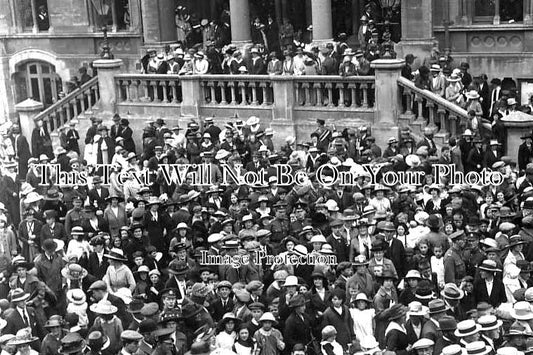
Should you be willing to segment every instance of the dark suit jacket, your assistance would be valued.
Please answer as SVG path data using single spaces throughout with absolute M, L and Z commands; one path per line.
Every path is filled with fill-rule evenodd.
M 101 187 L 101 194 L 100 196 L 95 188 L 94 188 L 88 191 L 89 204 L 94 206 L 94 201 L 96 201 L 99 209 L 103 211 L 106 207 L 107 204 L 106 199 L 109 195 L 109 191 L 106 187 Z
M 473 171 L 477 172 L 481 172 L 481 171 L 483 167 L 483 154 L 480 150 L 479 152 L 475 147 L 473 148 L 472 148 L 468 154 L 465 167 L 465 172 L 469 172 Z
M 284 333 L 283 334 L 287 349 L 292 349 L 294 345 L 298 343 L 307 344 L 312 340 L 312 335 L 311 330 L 313 325 L 310 317 L 306 314 L 303 315 L 303 319 L 298 315 L 294 312 L 292 312 L 287 319 L 285 323 Z
M 401 241 L 397 239 L 393 239 L 390 247 L 386 250 L 385 254 L 385 258 L 390 259 L 393 263 L 397 271 L 399 278 L 403 278 L 406 272 L 405 267 L 405 249 Z
M 223 303 L 219 297 L 215 302 L 210 305 L 210 311 L 214 321 L 218 322 L 219 321 L 220 321 L 225 313 L 232 312 L 235 306 L 233 301 L 230 297 L 225 307 L 221 304 Z
M 87 269 L 88 273 L 98 279 L 102 279 L 105 275 L 109 264 L 105 257 L 100 264 L 97 254 L 95 252 L 91 252 L 88 257 L 82 257 L 80 263 L 83 267 Z
M 338 262 L 348 261 L 349 257 L 349 249 L 343 236 L 339 239 L 337 239 L 331 235 L 327 238 L 327 241 L 332 247 L 337 257 Z
M 67 242 L 67 237 L 65 229 L 62 223 L 56 222 L 54 226 L 53 230 L 51 230 L 49 225 L 48 224 L 44 224 L 41 229 L 40 236 L 40 244 L 41 246 L 45 239 L 58 239 L 63 240 L 66 244 Z
M 6 312 L 5 319 L 7 324 L 3 331 L 4 334 L 16 334 L 18 330 L 26 327 L 25 323 L 22 318 L 21 314 L 15 309 L 13 308 Z M 41 339 L 44 337 L 46 332 L 44 331 L 43 326 L 38 320 L 35 310 L 31 307 L 27 307 L 26 309 L 29 318 L 33 336 L 37 336 Z M 38 345 L 36 344 L 38 350 L 40 347 L 40 341 L 37 341 Z
M 481 279 L 476 280 L 474 283 L 474 292 L 475 298 L 477 303 L 486 302 L 490 304 L 494 307 L 498 307 L 502 303 L 507 302 L 507 299 L 504 285 L 502 281 L 494 277 L 492 291 L 490 297 L 488 294 L 485 281 Z
M 29 255 L 29 243 L 28 245 L 29 237 L 28 224 L 27 220 L 23 220 L 19 225 L 18 230 L 18 238 L 22 243 L 22 255 L 27 259 L 25 260 L 30 260 Z M 39 221 L 34 218 L 33 225 L 33 234 L 36 238 L 33 240 L 37 245 L 38 250 L 40 250 L 40 238 L 39 238 L 43 224 Z
M 421 328 L 420 337 L 418 337 L 413 328 L 412 320 L 407 320 L 405 326 L 407 333 L 408 344 L 413 344 L 417 341 L 422 337 L 422 330 L 426 320 L 424 318 L 421 322 Z

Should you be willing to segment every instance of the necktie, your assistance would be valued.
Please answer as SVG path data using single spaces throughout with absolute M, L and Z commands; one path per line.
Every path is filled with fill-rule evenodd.
M 42 128 L 41 127 L 40 132 L 41 137 L 44 137 L 45 135 L 44 129 Z
M 23 318 L 24 324 L 27 326 L 25 327 L 29 327 L 30 326 L 29 321 L 28 315 L 25 308 L 23 308 L 22 310 L 23 316 Z

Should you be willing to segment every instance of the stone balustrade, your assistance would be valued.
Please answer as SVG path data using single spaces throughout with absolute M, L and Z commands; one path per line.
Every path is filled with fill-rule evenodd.
M 71 120 L 78 117 L 81 114 L 92 114 L 92 108 L 100 99 L 100 94 L 98 82 L 98 77 L 95 77 L 90 80 L 55 103 L 34 117 L 34 120 L 42 119 L 44 124 L 48 130 L 48 132 L 53 132 Z
M 433 129 L 436 136 L 444 138 L 450 135 L 454 136 L 457 134 L 460 123 L 465 121 L 468 116 L 467 111 L 439 96 L 427 90 L 421 89 L 415 86 L 413 82 L 401 76 L 398 80 L 398 85 L 404 90 L 401 94 L 404 99 L 404 110 L 402 115 L 404 119 L 409 121 L 405 123 L 416 124 Z M 412 109 L 416 104 L 417 109 L 415 114 Z M 424 112 L 428 114 L 424 118 Z

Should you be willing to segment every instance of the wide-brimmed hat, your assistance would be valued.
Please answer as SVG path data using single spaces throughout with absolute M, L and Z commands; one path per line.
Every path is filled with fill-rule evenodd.
M 63 198 L 63 194 L 58 190 L 55 188 L 50 188 L 46 193 L 46 197 L 45 195 L 44 200 L 51 201 L 61 200 Z
M 85 292 L 81 289 L 70 289 L 69 291 L 68 289 L 66 296 L 68 301 L 76 305 L 80 305 L 85 303 L 86 301 L 86 297 Z
M 46 328 L 61 327 L 65 324 L 64 323 L 62 316 L 58 315 L 52 315 L 47 321 L 44 326 Z
M 411 168 L 420 166 L 421 162 L 420 158 L 418 155 L 410 154 L 411 155 L 407 155 L 405 159 L 405 163 Z
M 368 303 L 368 304 L 372 303 L 372 299 L 371 301 L 366 294 L 367 293 L 361 292 L 356 295 L 355 302 L 360 301 L 364 301 Z
M 459 322 L 457 325 L 457 328 L 454 333 L 454 335 L 460 338 L 466 337 L 477 333 L 481 330 L 481 326 L 471 319 L 470 319 Z
M 353 262 L 352 263 L 353 266 L 365 266 L 369 264 L 369 261 L 367 260 L 365 255 L 359 255 L 355 257 Z
M 187 319 L 189 319 L 195 316 L 201 312 L 203 308 L 199 305 L 195 303 L 188 303 L 182 307 L 182 318 Z
M 509 239 L 509 243 L 508 247 L 511 248 L 515 246 L 523 244 L 527 244 L 528 242 L 523 239 L 521 235 L 512 235 Z
M 407 310 L 408 315 L 413 316 L 424 316 L 428 315 L 429 311 L 428 307 L 424 306 L 421 302 L 415 301 L 409 303 L 408 308 L 408 312 Z
M 497 263 L 495 261 L 486 259 L 488 260 L 485 260 L 477 267 L 481 270 L 491 272 L 501 272 L 502 270 L 497 267 Z
M 421 279 L 421 275 L 419 271 L 412 269 L 414 270 L 409 270 L 405 276 L 404 279 Z
M 464 291 L 459 288 L 455 283 L 446 283 L 441 293 L 441 294 L 445 299 L 454 300 L 459 300 L 463 298 L 464 296 Z
M 488 331 L 498 329 L 503 325 L 503 321 L 499 320 L 496 316 L 492 315 L 485 315 L 480 317 L 477 321 L 478 323 L 481 327 L 481 331 Z
M 61 339 L 61 346 L 59 350 L 59 354 L 73 354 L 83 352 L 87 345 L 86 341 L 82 338 L 80 334 L 76 332 L 71 332 Z
M 242 320 L 240 318 L 236 317 L 234 313 L 230 312 L 226 313 L 225 313 L 222 318 L 219 322 L 219 326 L 222 327 L 224 327 L 225 323 L 226 323 L 229 321 L 235 321 L 233 322 L 238 323 Z
M 533 312 L 532 312 L 530 303 L 525 301 L 519 301 L 514 304 L 512 310 L 510 310 L 510 314 L 514 319 L 519 320 L 532 320 L 533 318 Z
M 110 338 L 98 331 L 92 331 L 88 336 L 87 343 L 89 347 L 92 350 L 98 350 L 96 349 L 104 350 L 108 348 L 110 344 Z
M 116 313 L 118 310 L 118 308 L 110 303 L 110 302 L 106 300 L 103 300 L 99 302 L 94 304 L 90 305 L 90 310 L 95 313 L 101 314 L 105 314 L 107 315 Z
M 29 299 L 30 298 L 30 294 L 25 292 L 23 289 L 20 288 L 14 289 L 11 294 L 11 302 L 16 302 L 25 301 Z
M 268 321 L 272 322 L 274 326 L 275 325 L 278 323 L 274 316 L 271 312 L 266 312 L 260 317 L 259 322 Z M 301 295 L 297 295 L 293 297 L 293 299 L 300 296 L 304 297 Z M 290 304 L 290 301 L 289 302 Z
M 72 263 L 62 269 L 61 272 L 62 276 L 67 279 L 73 280 L 77 280 L 82 279 L 88 275 L 88 271 L 84 268 L 78 264 L 74 263 Z M 75 277 L 71 274 L 75 272 L 79 273 L 77 277 Z
M 104 258 L 105 257 L 108 259 L 124 262 L 126 262 L 129 260 L 124 256 L 124 252 L 120 249 L 116 248 L 112 248 L 107 254 L 104 254 Z
M 445 79 L 449 82 L 457 82 L 461 81 L 461 79 L 457 74 L 453 73 L 447 78 Z
M 395 320 L 404 316 L 407 314 L 407 309 L 404 305 L 400 304 L 395 304 L 386 311 L 385 317 L 390 321 Z
M 431 301 L 430 301 L 428 305 L 429 307 L 429 314 L 434 314 L 446 312 L 449 308 L 442 299 L 436 299 Z
M 475 90 L 470 90 L 464 95 L 468 98 L 466 99 L 476 99 L 480 98 L 480 97 L 479 93 Z
M 32 336 L 30 328 L 24 328 L 17 331 L 16 336 L 9 341 L 8 344 L 17 346 L 29 344 L 39 339 L 36 337 Z
M 174 261 L 169 264 L 169 266 L 167 270 L 168 272 L 174 275 L 186 275 L 189 270 L 190 269 L 187 263 L 183 261 Z
M 466 350 L 463 354 L 468 355 L 483 355 L 488 354 L 492 352 L 492 348 L 488 345 L 486 345 L 484 341 L 476 341 L 474 342 L 468 343 L 467 342 L 465 351 Z
M 37 202 L 43 200 L 43 196 L 42 196 L 36 192 L 29 192 L 24 200 L 24 203 L 29 204 Z
M 12 268 L 14 272 L 15 272 L 18 267 L 22 267 L 27 269 L 28 270 L 32 269 L 34 266 L 34 264 L 35 263 L 26 261 L 26 259 L 22 256 L 17 256 L 13 258 L 12 263 Z
M 113 193 L 105 199 L 107 202 L 111 202 L 112 199 L 118 199 L 119 202 L 123 202 L 124 201 L 124 197 L 121 196 Z

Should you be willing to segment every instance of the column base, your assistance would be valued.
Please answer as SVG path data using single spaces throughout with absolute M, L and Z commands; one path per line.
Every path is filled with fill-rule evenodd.
M 317 39 L 312 41 L 312 46 L 315 46 L 320 47 L 318 48 L 324 47 L 329 43 L 333 43 L 335 42 L 332 37 L 331 39 Z
M 398 126 L 393 124 L 379 124 L 379 123 L 371 126 L 371 134 L 376 140 L 376 144 L 381 147 L 388 147 L 388 139 L 392 137 L 399 138 L 399 130 L 400 130 Z
M 250 53 L 249 53 L 251 49 L 254 45 L 251 41 L 232 41 L 232 45 L 233 45 L 244 55 L 242 56 L 250 55 Z
M 274 131 L 273 142 L 275 147 L 282 147 L 285 143 L 285 138 L 289 136 L 295 137 L 298 141 L 302 141 L 304 137 L 297 137 L 295 123 L 293 120 L 279 119 L 275 119 L 270 122 L 270 126 Z

